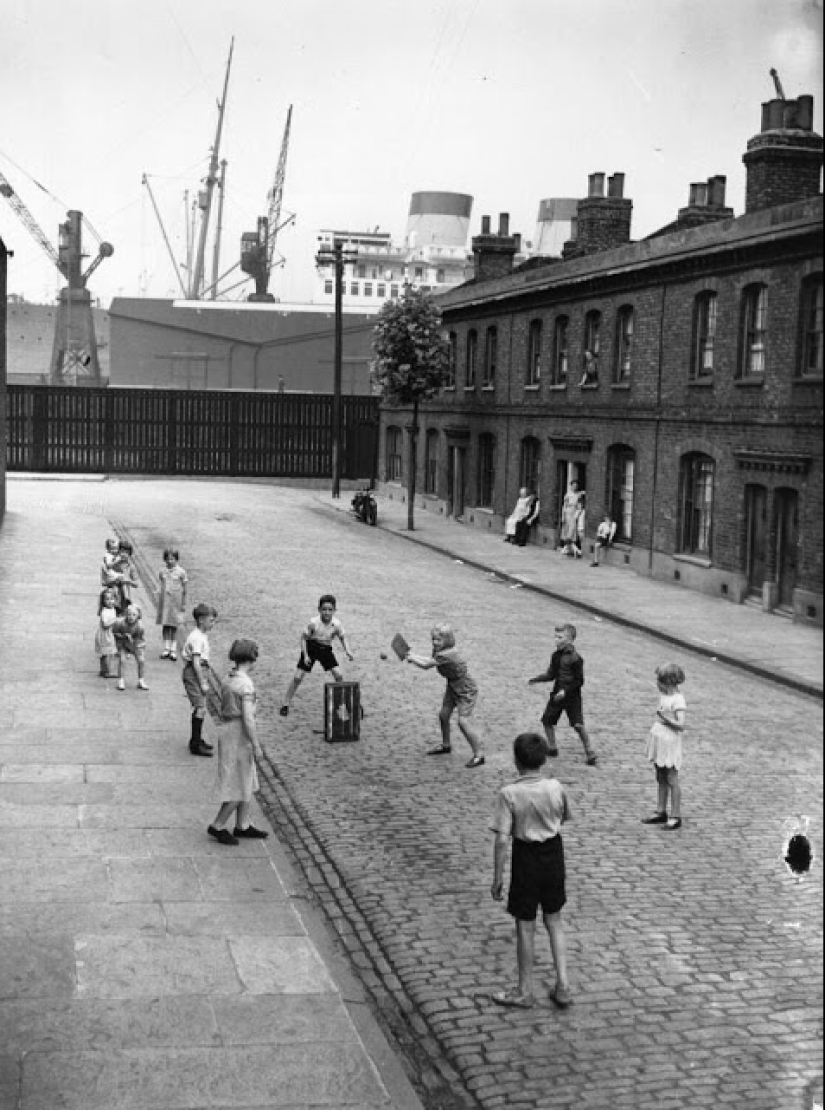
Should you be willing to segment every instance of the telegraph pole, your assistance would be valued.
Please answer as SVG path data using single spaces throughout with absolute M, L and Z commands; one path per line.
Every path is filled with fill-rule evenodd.
M 317 264 L 322 265 L 332 262 L 334 266 L 334 299 L 335 313 L 334 336 L 334 365 L 331 448 L 332 456 L 332 498 L 340 498 L 341 456 L 341 401 L 343 346 L 343 281 L 345 264 L 356 257 L 355 252 L 344 252 L 343 241 L 336 239 L 332 248 L 322 248 L 316 257 Z

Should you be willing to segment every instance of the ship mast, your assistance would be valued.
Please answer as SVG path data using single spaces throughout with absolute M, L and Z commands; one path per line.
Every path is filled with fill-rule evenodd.
M 218 104 L 219 112 L 215 140 L 211 151 L 210 162 L 204 189 L 199 192 L 198 203 L 201 210 L 201 223 L 196 258 L 189 291 L 189 299 L 201 299 L 203 284 L 206 242 L 207 238 L 213 194 L 219 179 L 220 153 L 220 145 L 234 45 L 234 35 L 230 45 L 222 97 Z

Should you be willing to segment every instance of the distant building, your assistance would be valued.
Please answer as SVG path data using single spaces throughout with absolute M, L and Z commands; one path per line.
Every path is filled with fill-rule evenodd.
M 473 198 L 464 194 L 431 191 L 414 193 L 411 199 L 405 236 L 403 243 L 394 243 L 389 233 L 326 229 L 319 232 L 317 242 L 319 250 L 332 248 L 337 240 L 355 256 L 345 265 L 343 301 L 346 308 L 363 308 L 399 297 L 405 283 L 438 294 L 464 282 L 472 273 L 472 256 L 467 247 Z M 317 286 L 314 299 L 319 303 L 332 305 L 334 301 L 334 276 L 332 262 L 317 266 Z
M 617 523 L 616 541 L 607 558 L 614 565 L 819 625 L 823 624 L 823 290 L 821 174 L 823 139 L 813 132 L 813 98 L 806 96 L 763 104 L 762 129 L 747 143 L 745 214 L 736 218 L 726 203 L 724 176 L 691 185 L 688 202 L 671 223 L 639 243 L 630 238 L 632 201 L 624 196 L 624 174 L 592 174 L 561 253 L 515 263 L 521 245 L 504 214 L 495 233 L 487 216 L 473 241 L 473 278 L 439 298 L 452 351 L 452 379 L 436 398 L 421 406 L 417 482 L 420 505 L 477 527 L 501 529 L 522 485 L 540 493 L 541 517 L 532 540 L 553 550 L 558 542 L 562 500 L 573 478 L 587 491 L 585 553 L 605 512 Z M 382 406 L 380 475 L 385 493 L 404 500 L 410 410 Z

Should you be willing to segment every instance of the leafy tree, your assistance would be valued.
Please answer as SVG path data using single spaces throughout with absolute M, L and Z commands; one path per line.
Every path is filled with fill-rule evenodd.
M 378 316 L 372 343 L 374 358 L 372 365 L 372 381 L 385 402 L 392 405 L 412 406 L 413 412 L 409 440 L 409 464 L 407 470 L 407 528 L 414 531 L 414 504 L 416 485 L 418 414 L 420 401 L 433 397 L 446 382 L 449 374 L 449 344 L 441 329 L 441 311 L 431 295 L 405 284 L 402 296 L 384 304 Z

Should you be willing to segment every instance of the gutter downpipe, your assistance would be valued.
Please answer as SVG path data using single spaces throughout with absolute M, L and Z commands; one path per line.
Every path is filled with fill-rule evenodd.
M 652 577 L 652 572 L 654 556 L 654 536 L 657 502 L 659 450 L 661 421 L 661 410 L 664 346 L 664 330 L 666 301 L 668 285 L 664 280 L 662 288 L 662 296 L 660 314 L 659 341 L 657 376 L 657 390 L 654 441 L 653 476 L 651 494 L 651 505 L 649 531 L 648 571 Z

